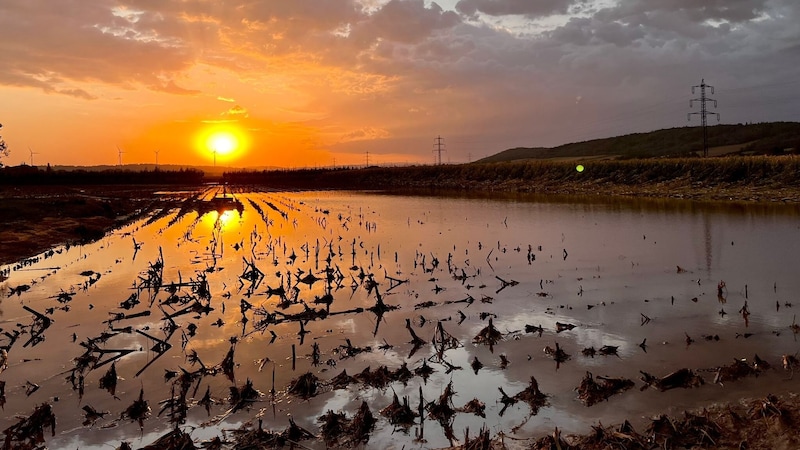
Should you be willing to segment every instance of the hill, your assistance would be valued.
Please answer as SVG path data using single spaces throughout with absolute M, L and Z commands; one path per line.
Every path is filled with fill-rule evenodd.
M 552 148 L 530 148 L 522 147 L 509 149 L 477 161 L 478 163 L 501 162 L 530 159 L 564 159 L 578 157 L 597 159 L 672 157 L 694 156 L 702 152 L 702 127 L 682 127 L 567 144 Z M 800 149 L 800 122 L 775 122 L 754 124 L 720 125 L 708 127 L 710 154 L 783 154 L 785 149 Z

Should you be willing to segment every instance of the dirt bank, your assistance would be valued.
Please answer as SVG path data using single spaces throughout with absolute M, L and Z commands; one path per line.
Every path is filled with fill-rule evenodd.
M 769 396 L 759 399 L 747 399 L 734 403 L 711 405 L 705 409 L 685 412 L 680 416 L 661 415 L 653 418 L 646 430 L 636 430 L 627 422 L 606 427 L 601 420 L 594 424 L 590 433 L 583 435 L 564 435 L 556 429 L 552 434 L 537 439 L 519 440 L 500 435 L 492 437 L 484 432 L 472 437 L 470 442 L 446 450 L 522 450 L 591 450 L 624 449 L 628 450 L 675 449 L 788 450 L 800 448 L 800 435 L 796 432 L 800 417 L 800 397 L 796 393 L 782 396 Z
M 4 187 L 0 192 L 0 265 L 12 263 L 38 254 L 60 244 L 88 242 L 102 237 L 104 233 L 119 226 L 153 205 L 155 189 L 145 188 L 132 189 L 116 186 L 95 186 L 88 188 L 53 186 L 26 186 L 22 188 Z

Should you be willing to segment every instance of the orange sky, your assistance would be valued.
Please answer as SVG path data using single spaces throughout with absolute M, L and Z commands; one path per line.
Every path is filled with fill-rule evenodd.
M 211 164 L 214 154 L 197 139 L 213 127 L 231 127 L 241 139 L 238 152 L 218 156 L 218 164 L 236 167 L 266 166 L 297 167 L 365 164 L 367 151 L 372 164 L 433 163 L 434 138 L 444 137 L 446 162 L 466 162 L 516 146 L 549 146 L 592 138 L 685 125 L 691 86 L 702 78 L 716 86 L 723 123 L 798 119 L 797 99 L 768 89 L 797 90 L 800 13 L 790 0 L 746 0 L 729 5 L 710 0 L 679 2 L 668 0 L 551 0 L 540 2 L 512 0 L 235 0 L 223 2 L 208 0 L 2 0 L 0 8 L 0 130 L 11 151 L 2 164 L 34 163 L 61 165 L 111 165 L 155 162 L 157 150 L 160 164 Z

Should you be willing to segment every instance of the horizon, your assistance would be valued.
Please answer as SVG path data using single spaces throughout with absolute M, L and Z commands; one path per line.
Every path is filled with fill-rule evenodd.
M 699 124 L 697 117 L 687 122 L 687 114 L 700 111 L 691 89 L 703 80 L 713 87 L 721 122 L 710 120 L 710 125 L 800 120 L 800 52 L 800 9 L 790 0 L 748 0 L 728 6 L 709 0 L 685 3 L 632 0 L 558 0 L 543 3 L 508 0 L 336 0 L 329 2 L 263 0 L 219 7 L 212 4 L 167 1 L 146 6 L 131 0 L 68 3 L 21 0 L 0 3 L 0 93 L 3 97 L 0 134 L 12 153 L 0 160 L 5 165 L 111 166 L 139 164 L 289 168 L 351 166 L 370 165 L 433 164 L 436 138 L 442 136 L 446 163 L 467 163 L 516 147 L 554 147 L 570 143 Z
M 362 162 L 354 164 L 326 165 L 315 164 L 311 165 L 267 166 L 238 166 L 234 164 L 220 165 L 212 165 L 202 162 L 196 164 L 188 163 L 161 163 L 157 164 L 153 162 L 114 164 L 54 164 L 47 163 L 31 165 L 28 161 L 20 161 L 18 165 L 5 164 L 6 167 L 25 167 L 42 168 L 51 166 L 57 170 L 74 170 L 102 168 L 104 170 L 125 169 L 131 169 L 147 171 L 151 169 L 157 170 L 161 167 L 166 167 L 166 170 L 193 169 L 201 170 L 207 174 L 221 174 L 228 170 L 258 171 L 311 170 L 361 169 L 368 166 Z M 636 135 L 642 135 L 678 129 L 700 128 L 700 125 L 676 127 L 629 133 L 623 135 L 600 137 L 583 141 L 568 142 L 551 147 L 517 147 L 500 150 L 486 157 L 496 156 L 510 150 L 526 149 L 533 150 L 550 150 L 588 142 L 618 139 Z M 432 165 L 441 165 L 435 161 L 400 163 L 389 162 L 379 163 L 370 163 L 369 167 L 402 167 Z M 735 124 L 721 123 L 707 126 L 711 128 L 718 126 L 746 126 L 763 124 L 759 123 L 741 123 Z M 446 165 L 455 165 L 479 162 L 478 160 L 470 161 L 448 161 L 440 163 Z M 789 122 L 766 122 L 769 123 L 800 123 L 793 121 Z

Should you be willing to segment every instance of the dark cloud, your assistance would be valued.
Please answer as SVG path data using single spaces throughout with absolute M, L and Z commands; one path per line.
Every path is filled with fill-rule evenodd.
M 653 16 L 666 15 L 675 15 L 695 23 L 703 23 L 710 20 L 722 20 L 736 23 L 749 21 L 757 18 L 767 9 L 769 0 L 625 0 L 613 9 L 614 13 L 609 16 L 631 23 L 652 20 Z
M 576 0 L 460 0 L 456 5 L 456 10 L 468 16 L 475 16 L 476 12 L 492 16 L 519 15 L 531 17 L 537 17 L 546 16 L 554 14 L 565 14 L 573 4 L 577 3 Z

